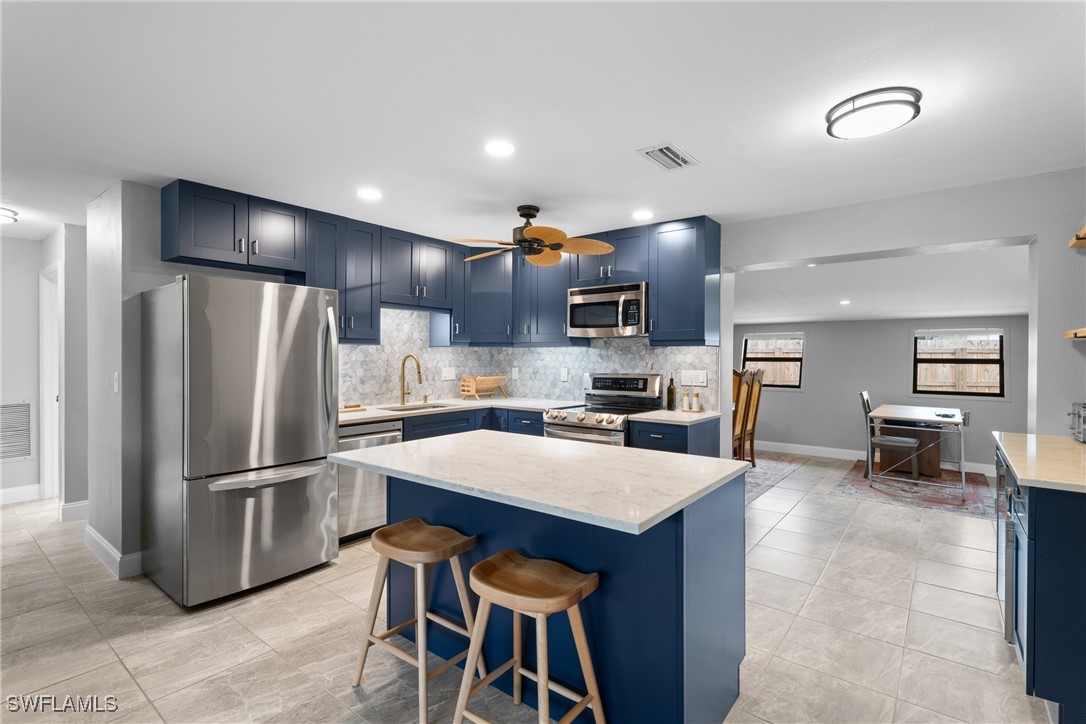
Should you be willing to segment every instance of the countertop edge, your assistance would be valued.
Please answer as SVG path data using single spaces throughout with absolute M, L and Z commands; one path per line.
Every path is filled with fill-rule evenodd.
M 1057 490 L 1082 494 L 1086 494 L 1086 482 L 1072 482 L 1060 480 L 1051 480 L 1043 478 L 1031 478 L 1021 474 L 1015 465 L 1014 456 L 1004 447 L 1002 435 L 1028 435 L 1028 433 L 1009 433 L 1001 431 L 992 431 L 993 436 L 1000 451 L 1002 451 L 1019 485 Z M 1062 437 L 1060 436 L 1053 436 L 1035 435 L 1035 437 Z M 1068 438 L 1077 444 L 1081 444 L 1072 438 Z

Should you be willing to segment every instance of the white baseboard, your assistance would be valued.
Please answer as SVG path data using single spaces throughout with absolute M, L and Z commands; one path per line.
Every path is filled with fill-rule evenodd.
M 79 521 L 88 519 L 89 511 L 89 501 L 79 501 L 77 502 L 61 504 L 60 515 L 61 521 L 66 522 Z
M 40 484 L 31 485 L 0 489 L 0 505 L 4 505 L 40 499 Z
M 789 454 L 847 460 L 863 460 L 867 456 L 864 451 L 776 442 L 755 440 L 755 447 L 757 451 L 775 452 Z M 974 463 L 966 461 L 965 466 L 966 473 L 981 473 L 990 477 L 995 477 L 995 466 L 991 464 Z M 942 461 L 940 466 L 946 469 L 958 471 L 959 467 L 957 462 Z
M 85 542 L 90 550 L 120 579 L 133 577 L 142 573 L 142 552 L 122 555 L 103 537 L 91 526 L 87 525 L 85 529 Z

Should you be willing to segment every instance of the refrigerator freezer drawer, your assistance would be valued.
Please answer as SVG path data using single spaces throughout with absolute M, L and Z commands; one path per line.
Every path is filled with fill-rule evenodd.
M 184 605 L 191 606 L 269 582 L 325 562 L 338 555 L 337 514 L 337 465 L 318 460 L 251 473 L 185 481 L 184 580 Z

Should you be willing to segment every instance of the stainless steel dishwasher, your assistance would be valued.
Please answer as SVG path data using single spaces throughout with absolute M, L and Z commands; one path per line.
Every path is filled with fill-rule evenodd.
M 376 472 L 338 465 L 338 534 L 340 538 L 372 530 L 386 524 L 386 476 Z M 341 426 L 339 433 L 339 453 L 402 442 L 402 421 L 397 421 Z

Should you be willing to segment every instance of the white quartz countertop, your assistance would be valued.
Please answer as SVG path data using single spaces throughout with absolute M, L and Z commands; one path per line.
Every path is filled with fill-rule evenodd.
M 339 422 L 340 426 L 400 419 L 417 416 L 444 413 L 466 408 L 495 408 L 528 411 L 543 411 L 550 408 L 573 407 L 584 403 L 580 401 L 567 400 L 521 398 L 497 398 L 470 399 L 466 400 L 456 399 L 436 400 L 431 403 L 447 406 L 427 410 L 399 411 L 386 410 L 381 408 L 397 405 L 391 403 L 376 405 L 367 405 L 366 411 L 340 413 Z
M 750 467 L 747 462 L 490 431 L 480 430 L 330 455 L 331 462 L 374 471 L 435 487 L 627 533 L 639 534 L 740 475 Z
M 657 410 L 655 411 L 631 415 L 629 419 L 639 421 L 681 425 L 689 426 L 719 418 L 721 417 L 721 413 L 708 411 L 696 412 Z
M 1077 441 L 1069 435 L 1040 435 L 998 432 L 993 434 L 1020 485 L 1048 488 L 1086 494 L 1086 444 Z

